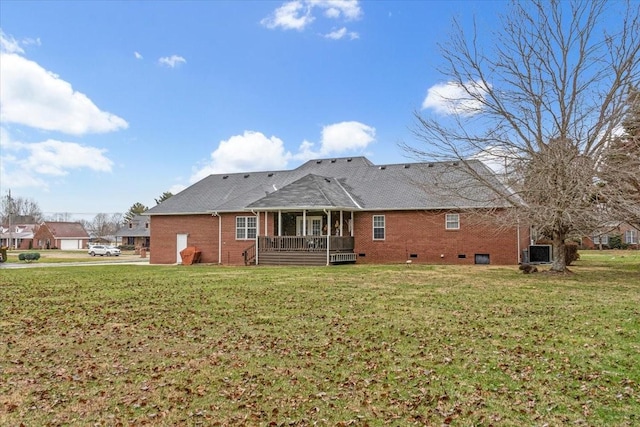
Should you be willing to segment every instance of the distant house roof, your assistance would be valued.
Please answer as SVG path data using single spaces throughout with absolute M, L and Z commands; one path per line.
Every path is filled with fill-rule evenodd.
M 364 210 L 462 209 L 468 208 L 507 207 L 487 187 L 471 177 L 463 168 L 473 168 L 476 173 L 500 187 L 500 183 L 492 171 L 481 162 L 476 160 L 458 164 L 449 162 L 375 165 L 363 157 L 310 160 L 294 170 L 254 172 L 210 175 L 148 211 L 144 215 L 175 215 L 223 212 L 236 212 L 246 210 L 325 209 Z M 454 194 L 446 190 L 451 183 L 460 183 L 462 190 Z
M 81 223 L 75 222 L 52 222 L 46 221 L 41 225 L 48 228 L 52 236 L 56 239 L 88 239 L 89 237 L 88 233 L 84 228 Z
M 136 215 L 116 232 L 115 237 L 150 237 L 149 222 L 149 218 L 146 216 Z

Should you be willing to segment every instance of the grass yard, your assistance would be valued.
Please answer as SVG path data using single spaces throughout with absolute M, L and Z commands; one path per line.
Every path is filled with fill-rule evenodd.
M 516 267 L 469 266 L 349 266 L 314 268 L 112 265 L 0 270 L 0 426 L 80 425 L 361 426 L 457 425 L 534 426 L 632 426 L 640 424 L 640 252 L 582 252 L 572 275 L 520 274 Z

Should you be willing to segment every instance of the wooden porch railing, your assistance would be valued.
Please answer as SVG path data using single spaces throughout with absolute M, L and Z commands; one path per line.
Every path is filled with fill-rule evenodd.
M 317 252 L 326 251 L 328 242 L 330 252 L 341 251 L 353 251 L 354 247 L 354 238 L 349 236 L 345 237 L 337 236 L 258 236 L 258 245 L 259 251 L 272 252 L 308 251 Z
M 244 251 L 242 255 L 244 256 L 244 261 L 245 265 L 249 265 L 255 261 L 256 253 L 256 246 L 257 245 L 253 244 Z

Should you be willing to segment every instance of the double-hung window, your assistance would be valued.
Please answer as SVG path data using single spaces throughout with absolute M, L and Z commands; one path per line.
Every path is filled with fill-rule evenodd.
M 600 245 L 600 244 L 604 245 L 608 245 L 609 243 L 609 236 L 605 234 L 606 235 L 593 236 L 592 240 L 595 246 L 596 245 Z
M 628 244 L 634 244 L 634 245 L 638 243 L 638 232 L 635 230 L 628 230 L 626 231 L 625 232 L 625 243 Z
M 236 239 L 240 240 L 255 239 L 257 232 L 257 220 L 255 216 L 248 216 L 244 217 L 240 216 L 236 218 Z
M 460 229 L 460 221 L 459 214 L 446 214 L 445 223 L 445 229 L 448 230 L 456 230 Z
M 373 240 L 385 240 L 385 215 L 373 215 Z

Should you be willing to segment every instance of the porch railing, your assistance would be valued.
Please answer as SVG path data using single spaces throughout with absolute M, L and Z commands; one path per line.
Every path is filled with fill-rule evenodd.
M 337 236 L 258 236 L 258 245 L 259 251 L 271 252 L 272 251 L 278 252 L 301 251 L 321 252 L 327 250 L 327 245 L 329 242 L 329 248 L 331 252 L 338 251 L 353 251 L 354 247 L 354 238 L 349 236 L 345 237 Z

